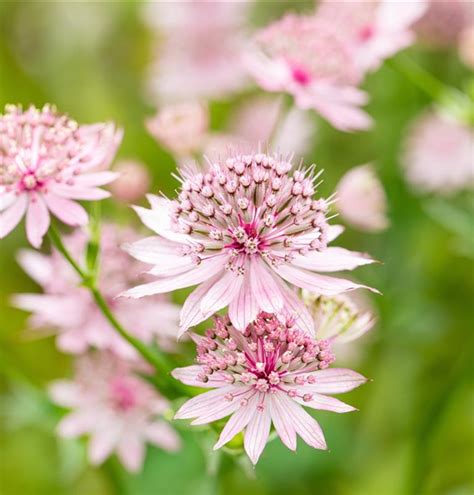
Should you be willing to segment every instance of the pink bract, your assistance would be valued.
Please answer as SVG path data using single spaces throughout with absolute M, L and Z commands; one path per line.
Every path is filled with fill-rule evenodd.
M 44 289 L 42 294 L 19 294 L 14 297 L 13 302 L 15 306 L 33 313 L 29 323 L 33 329 L 57 332 L 57 345 L 62 351 L 76 354 L 84 352 L 91 346 L 101 349 L 108 349 L 123 357 L 129 358 L 136 357 L 136 351 L 111 326 L 97 307 L 88 289 L 81 286 L 79 278 L 62 256 L 55 250 L 49 256 L 32 251 L 26 250 L 20 252 L 18 260 L 22 267 Z M 121 243 L 138 239 L 133 231 L 125 230 L 121 231 L 111 225 L 103 225 L 102 230 L 99 260 L 101 269 L 99 280 L 99 287 L 120 323 L 134 336 L 147 343 L 153 343 L 156 338 L 161 347 L 171 351 L 175 346 L 175 337 L 178 326 L 179 309 L 163 296 L 137 301 L 114 298 L 118 293 L 130 287 L 131 280 L 135 280 L 144 269 L 144 265 L 132 259 L 120 249 Z M 84 260 L 88 236 L 83 232 L 78 231 L 65 238 L 64 242 L 79 264 Z
M 142 221 L 158 235 L 141 240 L 125 247 L 130 254 L 143 262 L 155 265 L 149 273 L 158 277 L 156 281 L 130 289 L 123 295 L 135 298 L 171 291 L 195 285 L 199 285 L 187 299 L 181 311 L 181 333 L 209 317 L 224 307 L 229 306 L 229 317 L 235 327 L 243 331 L 260 311 L 281 312 L 297 316 L 300 326 L 313 333 L 313 320 L 294 291 L 293 286 L 307 289 L 320 294 L 331 295 L 364 287 L 349 280 L 331 277 L 321 273 L 353 269 L 374 262 L 366 255 L 326 245 L 342 231 L 338 226 L 329 226 L 326 217 L 328 202 L 322 199 L 314 200 L 315 181 L 320 174 L 314 174 L 314 166 L 307 170 L 300 168 L 291 174 L 292 164 L 281 156 L 261 154 L 235 155 L 218 162 L 211 163 L 205 172 L 182 170 L 180 180 L 182 184 L 178 199 L 173 201 L 149 195 L 151 209 L 134 207 Z
M 297 434 L 309 445 L 318 449 L 326 449 L 326 441 L 318 422 L 304 410 L 302 406 L 341 413 L 353 411 L 353 407 L 327 395 L 350 391 L 367 381 L 363 376 L 349 369 L 326 369 L 335 360 L 328 341 L 314 339 L 295 326 L 292 320 L 279 319 L 276 315 L 260 313 L 254 322 L 247 327 L 243 333 L 235 329 L 227 318 L 216 317 L 215 327 L 207 331 L 205 337 L 195 336 L 198 354 L 198 365 L 175 369 L 172 374 L 175 378 L 188 385 L 214 389 L 197 396 L 188 401 L 176 412 L 175 419 L 193 419 L 192 425 L 206 424 L 230 416 L 213 449 L 219 449 L 244 429 L 244 447 L 252 463 L 256 464 L 267 442 L 272 424 L 281 440 L 289 449 L 296 450 Z
M 79 125 L 64 115 L 58 114 L 53 107 L 46 105 L 40 110 L 32 106 L 24 112 L 19 106 L 8 105 L 4 114 L 0 117 L 0 238 L 4 237 L 14 229 L 26 213 L 26 231 L 29 242 L 36 248 L 40 246 L 43 238 L 49 227 L 51 213 L 65 223 L 72 226 L 85 225 L 88 221 L 88 214 L 75 200 L 99 200 L 111 195 L 98 187 L 112 182 L 116 177 L 116 173 L 103 170 L 110 165 L 122 137 L 122 131 L 116 129 L 112 123 L 88 125 Z
M 175 431 L 161 416 L 169 407 L 168 403 L 153 387 L 135 373 L 148 374 L 147 368 L 140 364 L 125 361 L 110 353 L 90 353 L 77 359 L 75 376 L 73 380 L 58 380 L 50 385 L 50 396 L 55 403 L 63 407 L 73 409 L 58 424 L 58 435 L 67 438 L 74 438 L 89 434 L 88 447 L 88 456 L 91 464 L 100 464 L 108 457 L 115 452 L 128 471 L 136 472 L 141 469 L 145 455 L 145 444 L 149 442 L 167 451 L 173 452 L 179 450 L 181 442 Z

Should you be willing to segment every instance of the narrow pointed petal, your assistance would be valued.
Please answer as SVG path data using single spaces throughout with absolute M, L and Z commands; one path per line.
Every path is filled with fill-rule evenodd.
M 228 416 L 236 411 L 241 408 L 240 401 L 240 397 L 231 401 L 229 401 L 224 399 L 221 403 L 213 405 L 208 407 L 205 412 L 191 422 L 191 425 L 201 425 L 216 421 L 217 421 Z
M 228 305 L 237 294 L 243 282 L 243 275 L 240 275 L 236 272 L 226 269 L 224 275 L 219 278 L 208 291 L 202 299 L 200 305 L 201 312 L 204 314 L 211 313 L 211 314 Z
M 243 332 L 250 322 L 252 322 L 257 315 L 259 308 L 258 301 L 256 300 L 250 287 L 249 277 L 245 276 L 243 283 L 236 297 L 232 301 L 229 306 L 229 317 L 235 328 Z
M 270 431 L 271 421 L 271 417 L 267 407 L 266 406 L 262 412 L 256 409 L 249 423 L 246 428 L 244 439 L 244 448 L 254 466 L 258 461 L 260 456 L 267 442 Z
M 122 245 L 122 249 L 138 260 L 150 264 L 157 264 L 162 263 L 163 257 L 172 257 L 174 256 L 186 259 L 191 262 L 190 258 L 179 255 L 182 246 L 177 243 L 158 236 L 151 236 L 132 243 L 127 243 Z
M 213 373 L 213 375 L 209 378 L 207 382 L 204 382 L 197 377 L 202 373 L 202 366 L 198 365 L 193 365 L 185 367 L 174 369 L 170 374 L 176 379 L 187 385 L 203 388 L 214 388 L 218 387 L 227 386 L 228 384 L 224 379 L 224 377 L 218 372 Z
M 295 451 L 297 446 L 297 439 L 296 432 L 293 426 L 291 417 L 283 406 L 279 400 L 279 394 L 272 394 L 270 397 L 271 416 L 275 429 L 281 440 L 289 449 Z
M 102 186 L 108 184 L 112 182 L 119 177 L 120 173 L 109 171 L 103 171 L 101 172 L 91 173 L 77 176 L 74 180 L 76 185 L 77 184 L 83 187 L 91 187 Z
M 85 209 L 77 203 L 69 199 L 58 196 L 54 194 L 46 194 L 45 199 L 46 203 L 51 212 L 59 219 L 66 224 L 72 226 L 80 226 L 88 224 L 88 215 Z
M 50 186 L 51 192 L 58 196 L 70 199 L 79 200 L 101 200 L 110 197 L 111 194 L 107 191 L 103 190 L 99 188 L 87 187 L 83 187 L 79 185 L 74 185 L 70 186 L 66 184 L 60 183 L 55 183 Z
M 33 250 L 21 249 L 16 256 L 18 263 L 22 268 L 35 282 L 44 287 L 47 283 L 51 281 L 53 275 L 53 271 L 48 257 Z
M 256 406 L 258 402 L 258 395 L 254 395 L 249 401 L 246 406 L 242 407 L 235 412 L 228 421 L 222 430 L 217 443 L 214 445 L 213 449 L 216 450 L 220 448 L 231 440 L 246 427 L 256 410 Z
M 292 265 L 313 271 L 324 272 L 330 272 L 346 270 L 352 270 L 360 266 L 376 262 L 367 255 L 363 253 L 354 252 L 338 247 L 330 247 L 321 252 L 313 251 L 305 255 L 298 255 L 291 261 Z
M 144 439 L 140 438 L 139 434 L 130 432 L 130 433 L 124 435 L 121 439 L 117 449 L 117 453 L 120 460 L 126 469 L 130 472 L 135 473 L 139 472 L 143 464 L 145 453 Z
M 328 393 L 330 394 L 347 392 L 352 390 L 365 383 L 367 380 L 364 376 L 350 369 L 338 368 L 331 368 L 329 369 L 321 370 L 311 373 L 316 379 L 315 383 L 307 386 L 313 391 L 321 393 Z
M 299 397 L 295 397 L 294 400 L 300 404 L 305 407 L 309 407 L 313 409 L 321 410 L 325 410 L 338 413 L 344 413 L 351 412 L 356 410 L 355 408 L 333 397 L 329 397 L 322 394 L 312 393 L 313 398 L 309 401 L 305 401 Z M 303 394 L 307 392 L 307 388 L 303 388 L 299 390 Z
M 26 211 L 28 202 L 28 198 L 26 194 L 22 194 L 4 211 L 0 215 L 0 239 L 3 238 L 11 232 L 18 224 L 20 222 Z
M 209 408 L 224 404 L 225 401 L 224 396 L 229 393 L 237 391 L 242 391 L 242 389 L 233 385 L 228 385 L 228 386 L 206 392 L 189 400 L 184 404 L 181 407 L 175 414 L 175 419 L 185 419 L 196 418 L 205 413 L 209 410 Z
M 258 256 L 252 256 L 250 259 L 249 268 L 250 284 L 253 295 L 259 306 L 264 311 L 274 313 L 278 312 L 283 306 L 283 298 L 278 286 L 270 274 L 265 262 Z
M 181 447 L 181 439 L 176 433 L 174 429 L 169 426 L 170 425 L 163 421 L 156 421 L 148 426 L 145 433 L 147 440 L 167 451 L 172 452 L 178 451 Z
M 34 248 L 38 248 L 41 246 L 43 238 L 49 228 L 50 222 L 50 217 L 48 209 L 42 197 L 38 195 L 34 200 L 30 199 L 26 215 L 26 228 L 27 238 Z
M 330 225 L 328 228 L 327 236 L 328 242 L 331 242 L 341 235 L 344 232 L 345 228 L 341 225 Z

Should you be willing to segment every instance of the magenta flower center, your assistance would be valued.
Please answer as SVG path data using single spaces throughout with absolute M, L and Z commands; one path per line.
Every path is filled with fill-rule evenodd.
M 229 394 L 226 399 L 230 401 L 247 393 L 250 386 L 256 393 L 274 393 L 279 390 L 293 397 L 299 397 L 306 401 L 311 400 L 312 395 L 301 389 L 306 384 L 315 383 L 311 372 L 327 368 L 334 360 L 327 341 L 317 341 L 293 326 L 290 319 L 284 324 L 274 315 L 261 312 L 253 324 L 249 325 L 243 334 L 233 328 L 227 319 L 217 317 L 215 327 L 207 331 L 205 336 L 198 343 L 198 361 L 202 366 L 201 381 L 217 380 L 232 384 L 243 385 L 242 393 Z
M 117 410 L 121 412 L 126 412 L 134 408 L 137 404 L 137 398 L 134 390 L 132 384 L 121 378 L 117 378 L 111 383 L 110 390 L 110 397 L 113 407 Z

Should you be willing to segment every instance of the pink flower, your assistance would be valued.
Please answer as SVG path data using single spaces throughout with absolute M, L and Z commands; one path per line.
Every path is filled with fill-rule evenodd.
M 26 213 L 26 231 L 29 242 L 36 248 L 40 246 L 50 223 L 50 212 L 66 224 L 74 226 L 87 224 L 88 218 L 86 211 L 78 204 L 71 200 L 97 200 L 109 197 L 109 193 L 98 188 L 113 181 L 118 174 L 108 171 L 96 171 L 110 165 L 122 136 L 122 132 L 116 130 L 113 124 L 98 124 L 81 126 L 64 115 L 57 114 L 53 107 L 46 105 L 40 110 L 32 106 L 25 112 L 18 106 L 8 105 L 4 115 L 0 115 L 0 212 L 0 238 L 4 237 L 16 227 Z
M 33 313 L 30 323 L 33 328 L 53 330 L 57 333 L 57 345 L 63 351 L 77 354 L 84 352 L 91 346 L 101 349 L 111 349 L 120 356 L 128 358 L 136 357 L 136 352 L 110 325 L 95 304 L 88 290 L 80 285 L 78 277 L 61 255 L 55 251 L 49 256 L 31 251 L 25 250 L 20 252 L 19 262 L 23 268 L 43 289 L 44 294 L 19 294 L 13 298 L 14 306 Z M 144 269 L 143 264 L 134 261 L 120 249 L 119 244 L 136 239 L 136 235 L 129 231 L 117 231 L 113 225 L 103 225 L 101 241 L 99 286 L 120 323 L 126 327 L 130 333 L 144 342 L 150 343 L 157 339 L 160 345 L 168 350 L 174 349 L 179 309 L 162 297 L 142 300 L 136 304 L 132 301 L 114 298 L 118 293 L 130 287 L 130 281 L 135 279 Z M 84 232 L 77 231 L 63 240 L 78 262 L 84 259 L 88 237 Z
M 387 203 L 385 192 L 382 185 L 375 172 L 374 168 L 370 165 L 362 165 L 351 169 L 346 173 L 337 186 L 337 208 L 343 219 L 355 227 L 367 231 L 380 231 L 385 229 L 390 225 L 386 215 Z
M 407 179 L 415 188 L 423 192 L 429 192 L 452 193 L 460 189 L 472 187 L 474 180 L 474 165 L 473 161 L 474 131 L 466 125 L 440 113 L 427 112 L 417 119 L 412 126 L 406 141 L 403 162 Z
M 156 266 L 149 272 L 159 278 L 155 281 L 126 291 L 125 296 L 136 298 L 198 285 L 185 302 L 181 312 L 181 332 L 206 319 L 222 308 L 229 306 L 229 317 L 235 327 L 243 331 L 260 311 L 296 313 L 300 325 L 312 333 L 313 321 L 304 306 L 287 283 L 325 295 L 332 295 L 362 287 L 354 282 L 317 273 L 350 270 L 374 261 L 362 254 L 326 245 L 340 233 L 339 226 L 329 227 L 326 219 L 327 203 L 324 199 L 312 200 L 315 190 L 313 167 L 309 170 L 298 169 L 290 176 L 291 162 L 274 155 L 256 154 L 252 155 L 235 155 L 223 161 L 209 164 L 208 171 L 201 173 L 183 170 L 181 174 L 182 187 L 178 199 L 173 201 L 150 195 L 151 210 L 134 207 L 142 221 L 159 235 L 141 240 L 127 247 L 128 253 L 142 261 Z
M 146 373 L 146 368 L 120 359 L 110 353 L 89 353 L 77 359 L 76 372 L 73 380 L 60 380 L 52 383 L 50 387 L 50 395 L 53 401 L 60 406 L 72 409 L 60 422 L 57 430 L 60 436 L 67 438 L 74 438 L 89 434 L 88 456 L 91 463 L 98 466 L 115 451 L 126 469 L 132 472 L 140 472 L 145 454 L 145 443 L 149 442 L 167 451 L 174 452 L 180 448 L 180 440 L 175 431 L 161 417 L 169 407 L 167 401 L 148 383 L 134 373 Z
M 151 178 L 146 166 L 139 162 L 134 160 L 122 160 L 113 168 L 120 176 L 110 185 L 110 190 L 114 197 L 123 202 L 130 203 L 138 200 L 144 196 L 150 186 Z
M 390 57 L 415 42 L 415 36 L 411 29 L 413 25 L 424 13 L 426 9 L 426 0 L 418 0 L 406 2 L 398 2 L 391 0 L 371 0 L 342 2 L 335 0 L 323 0 L 317 12 L 317 17 L 337 27 L 341 34 L 352 47 L 357 66 L 363 71 L 372 71 L 377 69 L 385 59 Z
M 150 2 L 146 8 L 146 17 L 159 29 L 161 36 L 157 45 L 155 60 L 150 71 L 149 86 L 151 94 L 160 101 L 181 101 L 196 98 L 212 99 L 224 97 L 231 93 L 241 90 L 246 85 L 246 75 L 241 55 L 244 38 L 242 31 L 249 2 L 229 2 L 225 1 L 209 2 L 195 0 L 183 2 Z
M 287 92 L 293 96 L 297 105 L 303 109 L 314 109 L 336 128 L 345 131 L 368 129 L 372 122 L 369 116 L 358 107 L 367 102 L 367 95 L 356 87 L 360 83 L 362 74 L 355 64 L 351 47 L 330 25 L 313 17 L 288 15 L 257 33 L 255 40 L 255 52 L 248 55 L 248 67 L 259 85 L 267 91 Z
M 297 434 L 309 445 L 318 449 L 327 449 L 323 433 L 317 421 L 304 410 L 302 406 L 341 413 L 353 411 L 353 407 L 327 395 L 349 391 L 364 383 L 367 379 L 350 369 L 326 369 L 335 360 L 327 341 L 314 339 L 288 321 L 281 321 L 275 315 L 260 313 L 254 322 L 246 328 L 243 334 L 232 326 L 227 318 L 216 317 L 215 328 L 207 331 L 205 337 L 196 336 L 198 356 L 198 365 L 175 369 L 172 374 L 175 378 L 188 385 L 215 389 L 192 398 L 176 412 L 175 419 L 193 419 L 192 425 L 206 424 L 230 416 L 213 449 L 219 449 L 245 428 L 244 448 L 252 463 L 256 464 L 267 442 L 272 424 L 283 443 L 291 450 L 296 450 Z
M 414 27 L 419 40 L 426 45 L 437 48 L 442 48 L 456 45 L 462 32 L 474 18 L 474 10 L 471 2 L 467 2 L 463 0 L 451 0 L 447 1 L 433 0 L 427 0 L 427 8 L 424 14 L 416 23 Z
M 208 110 L 206 106 L 198 102 L 192 102 L 166 106 L 161 109 L 154 118 L 147 119 L 146 126 L 150 134 L 165 148 L 174 154 L 184 156 L 189 155 L 202 149 L 205 137 L 208 130 L 209 122 Z
M 474 22 L 472 25 L 463 30 L 460 36 L 459 40 L 458 49 L 459 55 L 463 63 L 468 67 L 474 70 Z

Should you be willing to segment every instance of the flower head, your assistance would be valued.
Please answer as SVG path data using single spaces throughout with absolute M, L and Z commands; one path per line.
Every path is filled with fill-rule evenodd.
M 386 229 L 389 223 L 386 215 L 387 205 L 387 201 L 384 189 L 377 176 L 374 169 L 371 165 L 362 165 L 349 170 L 340 181 L 337 187 L 337 208 L 343 218 L 350 224 L 359 229 L 369 231 L 380 231 Z
M 275 315 L 261 312 L 252 324 L 247 327 L 243 334 L 232 326 L 228 318 L 217 317 L 214 328 L 207 331 L 205 337 L 197 337 L 198 365 L 175 369 L 172 375 L 185 384 L 216 389 L 189 400 L 176 413 L 176 419 L 193 419 L 192 425 L 206 424 L 231 415 L 214 448 L 220 448 L 245 428 L 244 447 L 252 462 L 256 464 L 266 444 L 272 422 L 283 443 L 292 450 L 296 449 L 297 434 L 313 448 L 326 449 L 326 443 L 320 425 L 301 406 L 343 413 L 354 410 L 354 408 L 332 397 L 325 395 L 352 390 L 366 381 L 361 375 L 346 369 L 326 369 L 335 360 L 328 341 L 314 339 L 294 325 L 293 320 L 280 319 Z
M 185 302 L 181 314 L 181 331 L 206 319 L 219 310 L 229 305 L 229 316 L 234 326 L 243 331 L 260 310 L 270 312 L 284 312 L 297 315 L 301 326 L 313 332 L 312 320 L 304 306 L 287 283 L 323 294 L 332 295 L 362 287 L 354 282 L 315 273 L 348 270 L 373 262 L 366 255 L 337 248 L 327 247 L 327 243 L 337 236 L 340 231 L 339 227 L 329 227 L 326 216 L 328 201 L 313 198 L 315 190 L 313 167 L 306 171 L 301 168 L 291 173 L 292 166 L 290 162 L 277 156 L 259 153 L 254 155 L 235 155 L 223 161 L 211 163 L 205 173 L 183 170 L 181 192 L 175 202 L 149 195 L 152 209 L 135 208 L 144 223 L 160 236 L 139 241 L 127 247 L 128 252 L 141 261 L 156 265 L 150 272 L 159 278 L 155 281 L 132 289 L 123 294 L 129 297 L 138 297 L 165 292 L 200 284 Z
M 110 190 L 114 197 L 123 202 L 130 203 L 138 200 L 144 196 L 149 189 L 151 178 L 146 166 L 138 161 L 132 160 L 121 160 L 114 168 L 115 171 L 121 175 L 110 185 Z
M 372 329 L 375 323 L 376 319 L 372 312 L 363 310 L 347 295 L 343 294 L 331 297 L 317 295 L 308 291 L 303 291 L 303 300 L 314 318 L 317 338 L 329 340 L 332 343 L 346 343 L 357 339 Z
M 100 200 L 110 195 L 98 187 L 109 183 L 116 178 L 116 174 L 109 171 L 97 171 L 110 165 L 121 139 L 122 132 L 116 130 L 113 124 L 99 124 L 80 126 L 66 116 L 57 113 L 53 107 L 46 105 L 40 110 L 32 106 L 24 112 L 20 107 L 8 105 L 4 115 L 0 115 L 0 212 L 0 238 L 4 237 L 15 228 L 26 212 L 26 231 L 29 242 L 35 247 L 39 247 L 50 223 L 50 212 L 66 224 L 74 226 L 87 224 L 88 219 L 86 211 L 72 200 Z
M 424 13 L 426 9 L 426 2 L 422 0 L 407 2 L 394 2 L 390 0 L 369 0 L 353 2 L 341 2 L 334 0 L 324 0 L 318 9 L 316 16 L 320 19 L 337 26 L 344 39 L 352 46 L 354 59 L 357 65 L 363 72 L 376 70 L 386 58 L 390 57 L 414 42 L 415 36 L 411 29 L 413 25 Z
M 44 294 L 18 294 L 13 298 L 14 305 L 22 309 L 33 313 L 30 323 L 34 329 L 53 329 L 57 334 L 57 345 L 63 351 L 77 354 L 84 352 L 91 346 L 101 349 L 110 349 L 122 357 L 136 357 L 136 351 L 113 329 L 97 307 L 87 288 L 81 286 L 77 275 L 59 253 L 54 250 L 50 256 L 26 250 L 19 253 L 19 261 L 24 270 L 42 287 Z M 178 308 L 162 297 L 141 300 L 137 305 L 126 299 L 114 299 L 118 293 L 130 287 L 130 281 L 135 279 L 143 270 L 143 265 L 130 258 L 119 247 L 122 242 L 135 240 L 137 235 L 130 231 L 118 231 L 113 225 L 103 225 L 99 258 L 101 269 L 98 283 L 101 290 L 120 322 L 127 327 L 132 335 L 149 343 L 158 338 L 160 345 L 171 350 L 175 343 L 175 336 L 178 320 Z M 84 260 L 88 236 L 83 232 L 77 231 L 63 240 L 76 260 Z
M 338 129 L 346 131 L 369 128 L 372 120 L 359 107 L 367 101 L 366 94 L 355 87 L 361 80 L 362 74 L 354 63 L 351 47 L 328 23 L 320 22 L 316 17 L 288 15 L 257 33 L 255 40 L 255 52 L 248 55 L 248 67 L 260 86 L 267 91 L 287 92 L 294 96 L 296 104 L 303 109 L 313 108 Z
M 115 451 L 120 460 L 129 471 L 135 472 L 140 470 L 145 456 L 145 443 L 149 442 L 167 451 L 177 451 L 180 446 L 180 440 L 174 430 L 161 417 L 169 407 L 167 401 L 148 383 L 134 373 L 144 373 L 148 371 L 143 365 L 126 361 L 107 353 L 89 353 L 77 359 L 76 372 L 73 380 L 62 380 L 51 383 L 50 395 L 54 403 L 73 410 L 61 420 L 58 426 L 58 435 L 68 438 L 75 438 L 85 434 L 89 434 L 88 455 L 92 464 L 100 464 Z
M 204 139 L 208 130 L 209 120 L 208 111 L 206 106 L 198 102 L 193 102 L 166 106 L 161 109 L 154 118 L 147 119 L 146 124 L 149 133 L 161 144 L 172 153 L 178 155 L 189 155 L 202 149 Z
M 425 192 L 453 193 L 458 190 L 471 187 L 474 183 L 473 149 L 474 143 L 474 133 L 472 129 L 458 121 L 440 113 L 426 112 L 413 123 L 406 141 L 403 159 L 403 163 L 408 181 L 418 190 Z

